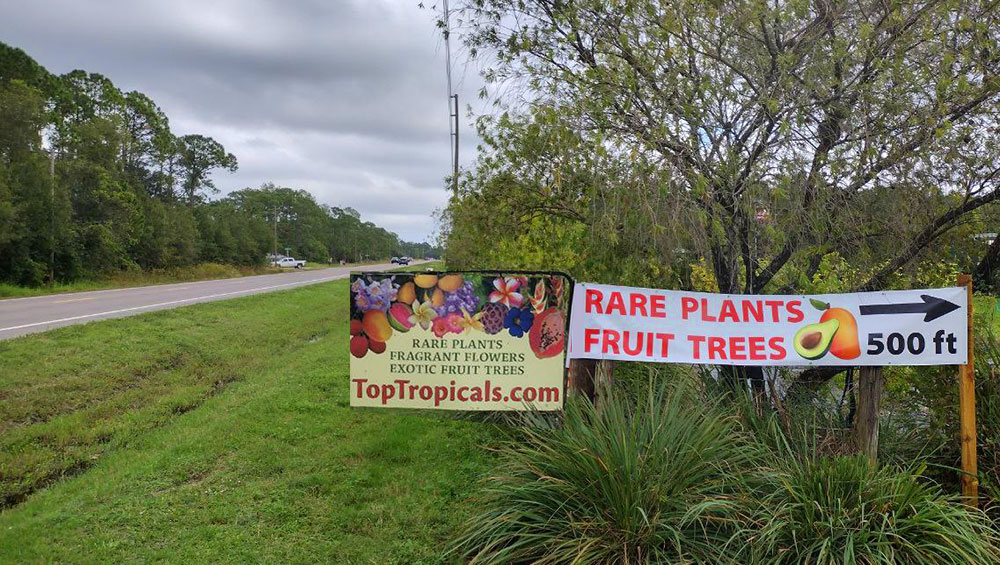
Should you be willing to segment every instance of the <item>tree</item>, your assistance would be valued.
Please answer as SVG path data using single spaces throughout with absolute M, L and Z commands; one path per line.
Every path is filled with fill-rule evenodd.
M 219 168 L 233 172 L 238 168 L 237 158 L 231 153 L 227 153 L 222 145 L 210 137 L 196 134 L 179 137 L 179 158 L 177 164 L 181 172 L 182 181 L 181 186 L 184 198 L 189 205 L 193 205 L 204 200 L 204 193 L 214 193 L 218 192 L 210 175 L 213 170 Z
M 713 0 L 644 0 L 615 5 L 599 1 L 525 0 L 471 0 L 461 12 L 469 52 L 493 57 L 486 80 L 521 87 L 528 112 L 512 105 L 487 138 L 502 141 L 479 165 L 497 179 L 504 173 L 526 184 L 530 213 L 602 226 L 605 234 L 628 230 L 627 223 L 642 215 L 647 238 L 670 238 L 704 258 L 720 291 L 752 293 L 796 289 L 814 276 L 825 254 L 866 255 L 865 276 L 855 290 L 884 289 L 900 271 L 971 214 L 999 198 L 1000 151 L 994 143 L 1000 86 L 1000 18 L 993 2 L 861 1 L 718 2 Z M 504 136 L 540 124 L 566 133 L 550 147 L 583 146 L 605 161 L 550 162 L 526 158 L 516 167 L 502 163 L 510 151 Z M 545 192 L 569 174 L 626 179 L 603 186 L 584 185 Z M 890 208 L 917 202 L 929 203 L 917 218 L 901 217 Z M 524 169 L 540 170 L 525 180 Z M 649 244 L 635 246 L 641 255 Z

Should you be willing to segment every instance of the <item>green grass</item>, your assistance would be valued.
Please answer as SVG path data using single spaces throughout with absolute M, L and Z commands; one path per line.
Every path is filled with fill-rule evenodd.
M 493 460 L 483 446 L 494 441 L 487 425 L 409 412 L 352 410 L 348 407 L 347 280 L 286 291 L 65 328 L 0 343 L 0 473 L 7 508 L 0 513 L 0 562 L 184 561 L 324 561 L 342 563 L 435 563 L 452 532 L 473 512 L 469 496 Z
M 436 260 L 425 263 L 417 264 L 413 264 L 392 269 L 393 271 L 412 272 L 419 271 L 421 272 L 429 269 L 437 271 L 441 271 L 446 269 L 444 261 L 440 260 Z

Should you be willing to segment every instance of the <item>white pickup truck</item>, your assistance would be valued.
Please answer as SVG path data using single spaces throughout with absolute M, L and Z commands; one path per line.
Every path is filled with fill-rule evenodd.
M 305 266 L 306 262 L 305 260 L 299 260 L 289 257 L 284 257 L 271 263 L 275 266 L 283 268 L 294 268 L 299 269 Z

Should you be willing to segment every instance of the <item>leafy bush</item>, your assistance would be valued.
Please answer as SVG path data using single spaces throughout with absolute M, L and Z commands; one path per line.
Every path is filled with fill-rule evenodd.
M 672 387 L 658 384 L 635 402 L 613 393 L 600 412 L 586 401 L 569 403 L 563 427 L 556 430 L 527 429 L 523 442 L 509 446 L 496 473 L 485 482 L 481 513 L 470 522 L 451 550 L 478 563 L 542 562 L 625 563 L 685 561 L 706 562 L 733 561 L 737 549 L 731 541 L 747 513 L 741 469 L 752 468 L 754 448 L 738 430 L 735 418 L 708 404 L 688 385 Z
M 956 499 L 944 496 L 935 484 L 919 480 L 923 468 L 896 469 L 888 466 L 878 467 L 863 456 L 840 456 L 790 460 L 787 469 L 771 476 L 764 488 L 760 531 L 752 533 L 754 540 L 749 561 L 773 563 L 956 563 L 996 563 L 1000 558 L 996 545 L 997 539 L 984 513 L 961 506 Z

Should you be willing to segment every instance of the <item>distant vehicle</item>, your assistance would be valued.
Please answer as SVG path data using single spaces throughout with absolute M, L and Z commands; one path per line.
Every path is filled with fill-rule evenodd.
M 305 266 L 306 262 L 305 260 L 298 260 L 291 257 L 283 257 L 272 263 L 275 266 L 282 268 L 292 268 L 299 269 Z
M 394 264 L 398 264 L 400 260 L 400 258 L 395 256 L 391 258 L 391 263 Z
M 405 257 L 400 257 L 398 260 L 398 264 L 401 265 L 407 265 L 410 263 L 411 259 L 410 257 L 407 257 L 403 256 Z

